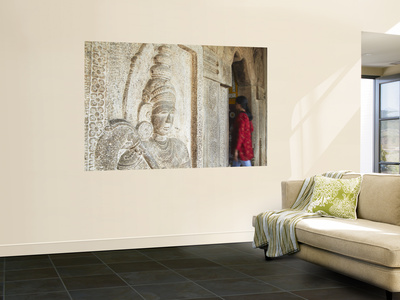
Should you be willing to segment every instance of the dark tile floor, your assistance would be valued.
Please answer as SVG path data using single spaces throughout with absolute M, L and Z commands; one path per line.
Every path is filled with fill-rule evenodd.
M 380 289 L 292 257 L 286 257 L 265 262 L 262 250 L 252 248 L 250 243 L 227 244 L 132 250 L 109 251 L 0 258 L 0 300 L 81 300 L 85 299 L 106 300 L 166 299 L 239 300 L 270 300 L 321 299 L 325 300 L 338 299 L 344 300 L 361 299 L 385 299 L 385 292 Z M 400 299 L 400 294 L 394 294 L 394 299 Z

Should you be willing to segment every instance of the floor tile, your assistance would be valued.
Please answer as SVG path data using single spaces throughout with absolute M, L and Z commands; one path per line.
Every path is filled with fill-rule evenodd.
M 63 253 L 51 254 L 49 255 L 52 260 L 63 259 L 68 259 L 84 257 L 89 258 L 95 256 L 91 253 L 93 252 L 75 252 L 71 253 Z
M 161 263 L 167 267 L 173 269 L 180 269 L 193 268 L 197 268 L 212 267 L 217 266 L 219 265 L 209 260 L 201 258 L 191 258 L 189 259 L 165 260 L 159 262 Z
M 122 273 L 118 274 L 129 284 L 132 285 L 155 284 L 173 283 L 178 282 L 184 282 L 189 280 L 173 271 L 169 270 L 159 270 L 157 271 L 146 271 L 126 273 Z
M 363 286 L 355 285 L 356 288 L 361 289 L 365 292 L 366 292 L 372 295 L 376 295 L 380 297 L 382 294 L 386 294 L 384 290 L 374 286 L 369 285 L 365 283 L 365 285 Z M 400 300 L 400 293 L 394 293 L 393 296 L 393 300 Z
M 144 261 L 148 261 L 151 259 L 150 258 L 144 255 L 137 250 L 118 250 L 116 251 L 111 251 L 93 252 L 93 254 L 105 263 L 110 263 L 131 262 Z
M 231 249 L 239 250 L 240 252 L 244 252 L 248 254 L 257 255 L 261 257 L 263 257 L 264 253 L 262 249 L 252 247 L 252 242 L 246 242 L 242 243 L 233 243 L 225 244 L 225 246 Z
M 363 282 L 357 280 L 350 277 L 348 277 L 342 274 L 337 273 L 333 271 L 326 269 L 325 272 L 307 272 L 308 274 L 315 275 L 321 277 L 330 279 L 335 281 L 342 282 L 347 282 L 348 284 L 349 285 L 364 284 Z M 371 285 L 366 284 L 369 286 Z
M 195 254 L 202 257 L 205 255 L 212 255 L 234 253 L 232 252 L 237 253 L 237 249 L 236 251 L 235 249 L 225 246 L 225 244 L 218 244 L 214 245 L 205 245 L 191 246 L 185 247 L 185 250 L 193 254 Z
M 98 258 L 91 254 L 89 254 L 82 256 L 75 256 L 71 255 L 60 255 L 55 257 L 53 256 L 51 257 L 52 261 L 56 267 L 68 266 L 85 265 L 96 264 L 100 264 L 102 263 Z
M 139 299 L 236 300 L 271 300 L 321 299 L 325 300 L 338 299 L 385 299 L 385 291 L 379 288 L 291 256 L 265 261 L 262 250 L 252 248 L 250 242 L 226 244 L 143 249 L 22 256 L 0 258 L 0 300 L 80 300 L 84 299 L 109 300 Z M 395 293 L 392 300 L 400 300 L 400 293 Z M 70 288 L 69 293 L 65 290 L 63 282 Z M 6 297 L 2 295 L 4 285 Z
M 332 288 L 335 287 L 343 287 L 343 284 L 332 280 L 311 275 L 312 274 L 286 274 L 288 275 L 272 276 L 262 276 L 257 278 L 263 281 L 272 285 L 288 291 L 292 291 L 310 289 Z
M 254 256 L 246 254 L 226 255 L 225 253 L 225 255 L 213 257 L 208 257 L 208 259 L 216 263 L 223 265 L 237 265 L 250 264 L 254 264 L 265 263 L 265 259 L 261 257 Z
M 35 255 L 19 256 L 15 256 L 5 257 L 4 260 L 7 263 L 13 262 L 28 261 L 36 261 L 47 260 L 49 257 L 49 255 L 45 254 L 47 255 Z
M 277 292 L 279 293 L 274 293 L 254 294 L 247 295 L 227 296 L 223 298 L 226 300 L 298 300 L 302 299 L 304 300 L 304 298 L 302 298 L 293 294 L 286 292 Z
M 201 297 L 202 298 L 195 297 L 197 298 L 186 298 L 186 300 L 220 300 L 223 298 L 219 297 L 205 297 L 207 298 Z
M 20 270 L 8 271 L 6 274 L 5 281 L 15 281 L 24 280 L 43 279 L 54 278 L 58 278 L 58 275 L 54 268 L 45 268 L 43 269 L 34 269 Z
M 167 284 L 151 285 L 135 286 L 134 288 L 147 300 L 159 299 L 162 300 L 172 299 L 176 300 L 181 299 L 195 299 L 216 296 L 211 293 L 203 288 L 191 282 L 187 282 L 185 283 L 177 283 Z
M 199 256 L 187 250 L 186 247 L 168 247 L 166 248 L 157 248 L 140 250 L 140 252 L 149 257 L 155 260 L 171 260 L 175 259 L 192 258 L 198 258 Z
M 330 270 L 321 266 L 305 261 L 298 259 L 290 259 L 288 256 L 288 259 L 279 259 L 275 260 L 275 258 L 273 261 L 292 268 L 300 270 L 303 272 L 306 272 L 314 274 L 320 274 L 324 276 L 331 272 Z
M 12 295 L 25 294 L 29 294 L 44 293 L 51 292 L 66 291 L 63 285 L 59 279 L 42 279 L 40 280 L 27 280 L 21 281 L 5 282 L 5 295 L 7 296 Z
M 382 289 L 364 282 L 358 280 L 338 273 L 332 272 L 330 274 L 325 277 L 336 281 L 341 283 L 346 286 L 351 286 L 356 287 L 365 291 L 371 294 L 374 294 L 380 296 L 382 295 Z
M 88 276 L 99 275 L 114 274 L 114 273 L 107 265 L 103 264 L 95 264 L 91 265 L 71 266 L 60 267 L 57 267 L 57 270 L 61 277 L 61 278 L 74 277 Z
M 65 285 L 68 290 L 91 289 L 96 288 L 113 287 L 117 287 L 128 286 L 121 278 L 114 274 L 112 275 L 99 275 L 79 277 L 74 277 L 64 278 L 63 281 Z
M 85 290 L 71 291 L 70 293 L 73 299 L 74 300 L 142 300 L 143 298 L 137 293 L 129 287 L 120 287 L 116 288 L 107 288 L 95 289 Z
M 55 292 L 51 293 L 32 294 L 22 295 L 7 296 L 7 300 L 69 300 L 71 299 L 68 294 L 67 292 Z
M 321 300 L 319 299 L 330 300 L 344 299 L 349 300 L 370 300 L 385 299 L 385 295 L 383 291 L 381 297 L 353 287 L 343 287 L 345 288 L 323 289 L 317 289 L 300 291 L 292 292 L 295 294 L 305 298 L 309 300 Z
M 299 274 L 304 273 L 303 271 L 282 265 L 278 263 L 270 262 L 265 262 L 261 263 L 246 265 L 238 265 L 230 266 L 232 269 L 250 276 L 267 276 L 278 275 L 295 274 Z
M 148 261 L 144 262 L 133 262 L 127 263 L 109 264 L 109 267 L 113 270 L 118 273 L 125 273 L 132 272 L 145 271 L 160 270 L 164 270 L 168 269 L 164 266 L 156 262 L 152 261 Z
M 199 268 L 189 269 L 182 269 L 176 270 L 178 273 L 194 281 L 202 280 L 221 279 L 226 279 L 237 278 L 248 277 L 244 274 L 222 266 L 218 266 L 216 267 Z
M 239 278 L 235 279 L 210 280 L 206 281 L 198 281 L 197 283 L 208 290 L 220 296 L 242 295 L 246 294 L 263 293 L 276 292 L 281 290 L 268 284 L 252 278 Z
M 48 256 L 47 255 L 45 256 L 36 256 L 28 257 L 30 256 L 18 257 L 6 258 L 5 267 L 6 272 L 12 270 L 23 270 L 32 269 L 49 268 L 53 268 L 53 266 Z

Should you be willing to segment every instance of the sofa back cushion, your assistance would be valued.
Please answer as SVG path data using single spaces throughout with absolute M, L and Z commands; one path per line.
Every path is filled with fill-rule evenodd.
M 362 182 L 357 211 L 358 218 L 366 219 L 374 221 L 387 223 L 396 225 L 400 225 L 400 175 L 372 174 L 364 174 Z

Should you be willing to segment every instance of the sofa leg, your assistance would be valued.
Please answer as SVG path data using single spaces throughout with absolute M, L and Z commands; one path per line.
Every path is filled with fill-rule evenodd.
M 273 259 L 271 258 L 266 255 L 267 249 L 267 248 L 262 249 L 264 250 L 264 256 L 266 261 L 270 261 Z
M 386 291 L 386 300 L 392 300 L 393 293 L 389 291 Z

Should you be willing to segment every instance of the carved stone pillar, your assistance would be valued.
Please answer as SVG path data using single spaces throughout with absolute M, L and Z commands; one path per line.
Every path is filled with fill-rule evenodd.
M 229 126 L 228 115 L 229 109 L 228 88 L 231 84 L 231 67 L 220 57 L 211 48 L 204 46 L 203 51 L 204 81 L 204 97 L 203 97 L 205 121 L 204 126 L 204 154 L 203 152 L 204 167 L 224 167 L 228 166 L 229 154 Z M 221 47 L 212 47 L 217 50 Z

